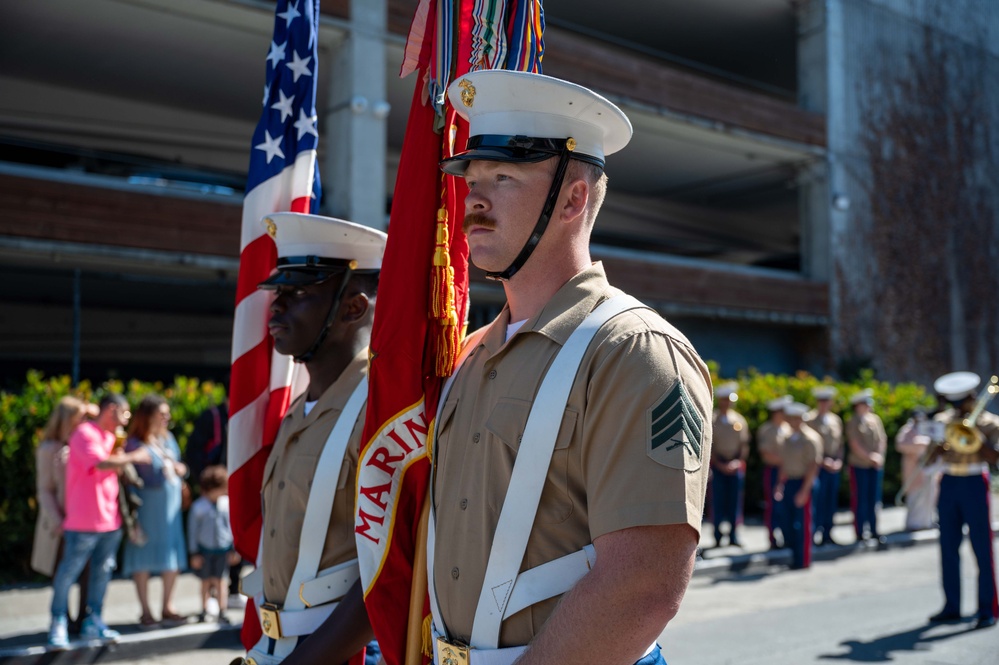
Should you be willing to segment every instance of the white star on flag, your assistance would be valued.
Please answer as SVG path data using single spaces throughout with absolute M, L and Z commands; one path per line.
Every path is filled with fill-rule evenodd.
M 276 67 L 279 63 L 285 59 L 285 52 L 287 44 L 287 40 L 279 45 L 274 41 L 272 41 L 271 47 L 267 56 L 266 60 L 270 62 L 272 67 Z
M 298 53 L 293 51 L 293 62 L 285 64 L 294 74 L 292 81 L 296 83 L 301 75 L 311 76 L 312 74 L 308 67 L 308 63 L 312 60 L 311 56 L 303 59 L 299 57 Z
M 294 124 L 294 126 L 298 131 L 298 140 L 301 140 L 305 134 L 310 134 L 316 136 L 318 139 L 318 133 L 315 124 L 317 120 L 317 115 L 306 116 L 304 109 L 299 108 L 300 113 L 299 118 Z
M 280 146 L 283 137 L 280 136 L 272 138 L 267 130 L 265 130 L 265 142 L 255 146 L 255 149 L 259 149 L 265 152 L 267 156 L 266 160 L 269 165 L 275 155 L 285 160 L 285 156 Z
M 283 13 L 279 13 L 276 15 L 286 20 L 286 27 L 290 27 L 290 26 L 294 19 L 300 17 L 301 13 L 296 9 L 295 4 L 290 2 L 287 11 Z
M 281 121 L 284 122 L 287 118 L 289 116 L 293 115 L 293 111 L 292 106 L 296 95 L 286 96 L 282 90 L 279 90 L 280 100 L 277 102 L 271 105 L 271 108 L 281 111 Z
M 265 106 L 270 96 L 270 84 L 265 84 L 263 97 L 262 102 L 262 106 Z

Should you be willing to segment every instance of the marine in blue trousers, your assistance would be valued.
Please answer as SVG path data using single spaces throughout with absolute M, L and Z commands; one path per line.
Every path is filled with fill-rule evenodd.
M 784 545 L 777 538 L 777 533 L 781 531 L 781 541 L 783 541 L 783 520 L 780 503 L 774 500 L 774 492 L 777 486 L 781 460 L 780 453 L 784 441 L 790 433 L 790 429 L 786 423 L 783 411 L 785 405 L 794 401 L 788 394 L 771 400 L 766 404 L 770 418 L 759 427 L 756 433 L 756 442 L 759 455 L 764 465 L 762 474 L 764 505 L 764 521 L 768 531 L 770 548 L 775 549 Z
M 822 457 L 822 439 L 816 432 L 802 422 L 808 408 L 806 404 L 792 403 L 785 406 L 784 413 L 791 431 L 782 448 L 778 485 L 775 491 L 775 500 L 783 504 L 785 546 L 792 550 L 792 569 L 808 568 L 811 564 L 813 491 Z
M 940 461 L 944 464 L 937 507 L 940 533 L 941 565 L 945 604 L 941 611 L 929 618 L 932 623 L 961 620 L 961 581 L 959 548 L 963 538 L 963 527 L 967 524 L 969 537 L 978 566 L 978 599 L 975 628 L 993 627 L 999 617 L 999 595 L 996 588 L 995 557 L 989 510 L 990 464 L 996 464 L 999 456 L 999 418 L 983 410 L 986 403 L 997 391 L 997 382 L 989 385 L 977 401 L 973 396 L 980 382 L 980 376 L 970 372 L 954 372 L 941 377 L 934 383 L 934 390 L 952 406 L 934 418 L 947 427 L 943 442 L 930 454 L 929 462 Z
M 741 547 L 736 527 L 742 524 L 746 462 L 749 452 L 750 433 L 746 419 L 730 407 L 738 399 L 736 383 L 726 383 L 716 389 L 715 394 L 717 408 L 713 415 L 713 437 L 711 461 L 712 474 L 710 483 L 712 499 L 711 511 L 716 545 L 720 545 L 723 534 L 721 527 L 725 522 L 729 525 L 729 545 Z
M 804 419 L 807 425 L 821 436 L 823 443 L 823 457 L 820 467 L 815 492 L 814 531 L 818 538 L 818 544 L 837 544 L 832 537 L 833 518 L 837 507 L 844 450 L 843 423 L 840 417 L 831 411 L 833 400 L 838 390 L 832 386 L 823 385 L 814 387 L 811 393 L 816 400 L 816 408 L 809 412 Z
M 854 413 L 846 427 L 849 450 L 848 460 L 851 474 L 851 502 L 855 520 L 856 539 L 860 541 L 866 538 L 880 539 L 877 524 L 877 510 L 881 502 L 884 463 L 887 446 L 887 436 L 881 419 L 871 410 L 874 403 L 872 389 L 866 389 L 852 395 L 850 400 Z

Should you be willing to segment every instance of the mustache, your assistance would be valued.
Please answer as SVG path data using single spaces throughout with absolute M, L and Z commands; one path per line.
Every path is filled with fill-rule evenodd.
M 487 229 L 492 230 L 496 228 L 496 221 L 480 213 L 469 213 L 464 218 L 462 226 L 463 232 L 467 234 L 472 226 L 476 226 Z

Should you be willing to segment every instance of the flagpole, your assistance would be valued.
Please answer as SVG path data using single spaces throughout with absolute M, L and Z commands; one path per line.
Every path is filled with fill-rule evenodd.
M 425 660 L 424 651 L 424 602 L 428 593 L 427 564 L 427 544 L 430 508 L 429 488 L 428 488 L 417 529 L 416 550 L 414 554 L 413 573 L 408 615 L 405 665 L 423 665 Z M 432 650 L 433 643 L 426 645 Z

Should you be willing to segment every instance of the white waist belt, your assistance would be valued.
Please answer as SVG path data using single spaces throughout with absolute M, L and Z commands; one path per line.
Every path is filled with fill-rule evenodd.
M 299 595 L 306 607 L 318 606 L 333 601 L 341 599 L 359 578 L 358 560 L 354 559 L 320 571 L 316 577 L 300 584 Z M 256 598 L 263 598 L 263 575 L 259 567 L 241 578 L 239 584 L 240 592 L 244 595 Z
M 970 476 L 979 475 L 988 471 L 988 464 L 983 462 L 976 463 L 957 463 L 947 464 L 944 468 L 944 473 L 948 475 L 959 476 Z
M 512 665 L 526 650 L 526 646 L 488 649 L 467 648 L 467 661 L 457 661 L 462 665 Z M 433 665 L 451 665 L 440 663 L 440 650 L 436 648 L 433 651 Z M 653 642 L 647 649 L 641 658 L 648 656 L 656 647 L 657 643 Z M 434 628 L 433 633 L 435 643 L 445 638 Z
M 526 646 L 491 649 L 468 649 L 468 662 L 459 661 L 461 665 L 512 665 L 526 649 Z M 435 665 L 446 665 L 441 663 L 439 651 L 436 647 L 433 651 L 434 656 L 433 661 Z M 434 629 L 433 631 L 435 643 L 444 637 Z
M 277 610 L 280 620 L 280 633 L 282 638 L 310 635 L 330 616 L 339 603 L 333 602 L 321 606 L 308 608 L 301 610 Z M 260 613 L 261 623 L 263 628 L 263 613 Z

